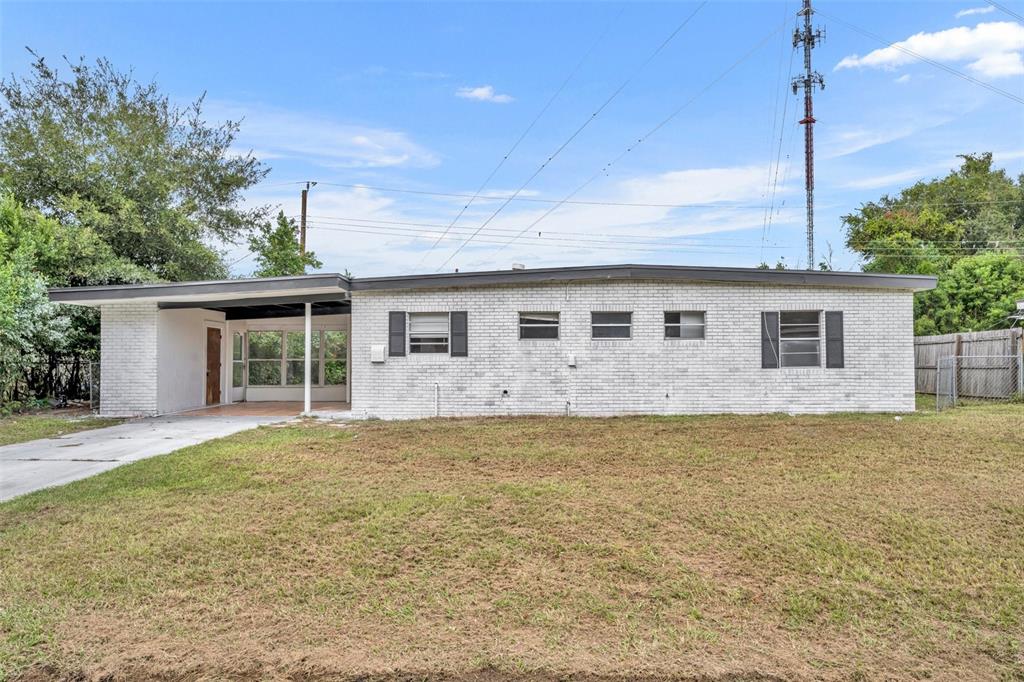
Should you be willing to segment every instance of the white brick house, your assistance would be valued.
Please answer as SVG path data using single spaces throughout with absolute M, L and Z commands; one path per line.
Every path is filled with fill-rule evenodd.
M 350 402 L 354 416 L 389 418 L 437 416 L 533 414 L 610 415 L 644 413 L 907 411 L 914 410 L 913 292 L 935 286 L 933 277 L 854 273 L 631 265 L 349 279 L 336 275 L 51 290 L 51 300 L 101 308 L 101 412 L 112 415 L 150 415 L 236 401 L 304 400 Z

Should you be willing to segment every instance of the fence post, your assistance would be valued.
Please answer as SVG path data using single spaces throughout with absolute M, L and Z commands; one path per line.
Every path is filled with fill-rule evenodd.
M 1017 329 L 1017 388 L 1018 398 L 1024 398 L 1024 329 Z

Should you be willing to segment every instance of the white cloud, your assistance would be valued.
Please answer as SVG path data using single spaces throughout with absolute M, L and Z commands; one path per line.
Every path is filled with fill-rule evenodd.
M 969 8 L 961 10 L 956 13 L 955 17 L 959 19 L 968 16 L 989 14 L 995 10 L 995 6 L 982 6 L 984 7 Z
M 489 85 L 474 87 L 461 87 L 455 93 L 457 97 L 467 99 L 497 103 L 509 103 L 515 100 L 513 97 L 507 94 L 500 94 L 496 93 L 494 87 Z
M 858 67 L 892 69 L 916 61 L 915 57 L 897 48 L 902 48 L 934 60 L 944 62 L 967 62 L 967 67 L 976 74 L 990 78 L 999 78 L 1024 74 L 1024 62 L 1021 55 L 1024 50 L 1024 25 L 1010 21 L 981 23 L 973 27 L 959 27 L 931 33 L 921 32 L 891 46 L 873 51 L 863 56 L 853 55 L 845 57 L 836 65 L 835 70 Z
M 435 154 L 415 142 L 404 132 L 382 128 L 349 123 L 325 116 L 265 106 L 222 101 L 207 101 L 205 111 L 207 118 L 213 120 L 242 120 L 241 129 L 234 150 L 254 149 L 257 157 L 264 159 L 300 158 L 323 167 L 339 168 L 433 167 L 440 163 Z
M 894 79 L 894 82 L 898 84 L 905 84 L 911 80 L 911 74 L 904 74 Z

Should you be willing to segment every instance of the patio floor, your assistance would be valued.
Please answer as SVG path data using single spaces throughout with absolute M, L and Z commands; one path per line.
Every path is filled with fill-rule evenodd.
M 285 416 L 298 416 L 303 410 L 303 403 L 299 401 L 259 401 L 255 402 L 242 402 L 225 405 L 219 405 L 190 411 L 183 413 L 189 416 L 258 416 L 262 417 Z M 348 413 L 351 408 L 350 403 L 336 402 L 315 401 L 310 404 L 314 413 Z

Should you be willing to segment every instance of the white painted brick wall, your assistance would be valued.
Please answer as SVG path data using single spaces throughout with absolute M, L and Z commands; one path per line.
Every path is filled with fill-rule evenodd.
M 158 413 L 158 309 L 156 303 L 126 303 L 101 306 L 101 336 L 100 340 L 101 362 L 100 413 L 106 416 L 150 416 Z
M 355 415 L 386 418 L 432 416 L 437 383 L 440 415 L 566 414 L 589 415 L 760 412 L 911 411 L 915 408 L 912 293 L 907 291 L 765 285 L 683 283 L 659 281 L 606 282 L 414 291 L 352 292 L 352 405 Z M 764 310 L 843 310 L 845 333 L 845 368 L 761 369 L 760 314 Z M 469 357 L 455 359 L 446 355 L 413 355 L 386 358 L 385 364 L 370 363 L 370 345 L 388 343 L 388 311 L 414 312 L 468 310 Z M 706 310 L 706 337 L 704 341 L 664 340 L 663 311 Z M 590 311 L 633 311 L 632 340 L 590 340 Z M 560 340 L 518 340 L 518 312 L 560 311 Z M 576 354 L 577 368 L 568 367 L 569 355 Z

